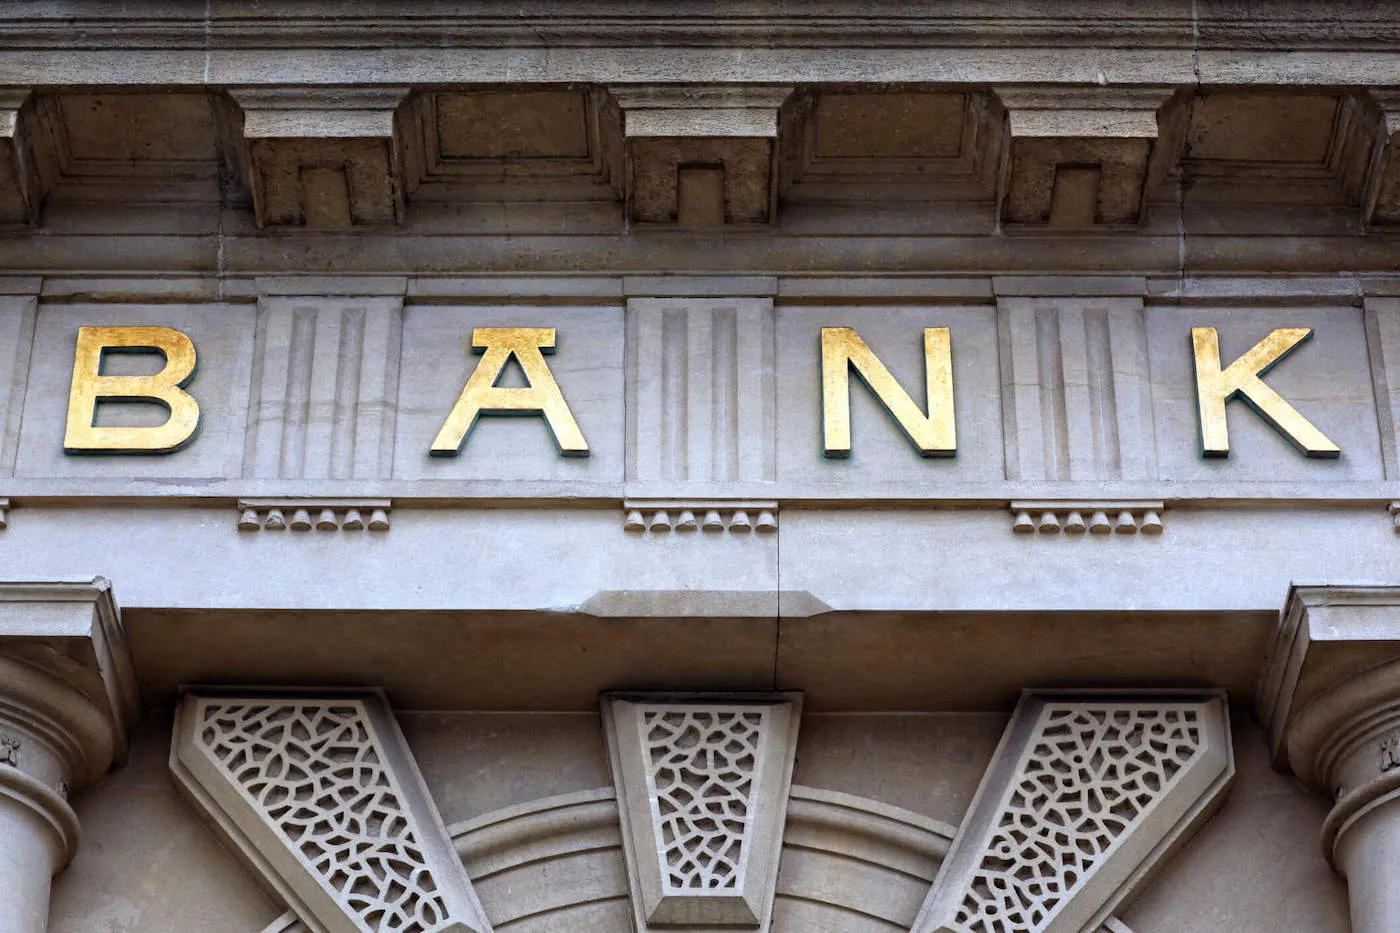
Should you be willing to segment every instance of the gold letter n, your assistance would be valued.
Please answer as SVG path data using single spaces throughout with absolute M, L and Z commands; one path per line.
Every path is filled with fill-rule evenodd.
M 949 331 L 947 327 L 925 328 L 924 347 L 928 412 L 926 416 L 852 328 L 828 327 L 821 330 L 821 347 L 824 453 L 827 458 L 847 458 L 851 450 L 849 378 L 852 368 L 917 449 L 923 457 L 952 456 L 956 454 L 956 440 Z

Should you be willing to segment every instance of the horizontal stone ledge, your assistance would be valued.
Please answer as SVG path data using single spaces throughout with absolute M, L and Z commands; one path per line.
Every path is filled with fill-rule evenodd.
M 391 500 L 395 509 L 494 508 L 585 509 L 622 509 L 629 501 L 758 503 L 784 509 L 864 509 L 876 507 L 919 509 L 1007 509 L 1014 503 L 1116 502 L 1159 503 L 1174 510 L 1189 509 L 1309 508 L 1376 509 L 1382 516 L 1397 497 L 1393 481 L 1325 483 L 1279 482 L 1188 482 L 1084 483 L 1001 481 L 941 483 L 936 481 L 878 484 L 852 489 L 832 484 L 695 483 L 680 486 L 651 483 L 607 483 L 507 480 L 198 480 L 0 478 L 0 497 L 9 501 L 11 523 L 23 508 L 229 507 L 241 502 L 285 504 L 294 500 L 351 504 Z
M 406 305 L 543 303 L 619 303 L 629 297 L 714 297 L 771 296 L 776 304 L 876 304 L 894 302 L 926 304 L 990 304 L 1000 297 L 1142 297 L 1147 304 L 1198 304 L 1236 307 L 1359 306 L 1364 298 L 1400 296 L 1400 278 L 1383 272 L 1327 275 L 1192 275 L 1184 279 L 1174 271 L 1134 275 L 1047 271 L 1040 274 L 1002 274 L 928 275 L 874 271 L 793 271 L 764 276 L 696 270 L 663 275 L 609 271 L 556 271 L 522 275 L 505 272 L 475 276 L 354 274 L 330 276 L 317 273 L 264 276 L 252 271 L 223 275 L 176 270 L 125 275 L 98 270 L 68 270 L 56 275 L 0 275 L 0 295 L 37 295 L 46 302 L 172 302 L 199 301 L 250 302 L 264 296 L 353 297 L 403 297 Z

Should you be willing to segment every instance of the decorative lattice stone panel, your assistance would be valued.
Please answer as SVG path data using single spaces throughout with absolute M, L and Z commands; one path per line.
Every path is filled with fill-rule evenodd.
M 750 695 L 634 695 L 605 697 L 603 708 L 612 769 L 617 790 L 637 933 L 658 929 L 678 931 L 726 926 L 766 931 L 771 917 L 779 856 L 789 796 L 801 700 L 796 694 Z
M 913 929 L 914 933 L 1079 933 L 1099 927 L 1215 809 L 1234 774 L 1225 698 L 1221 695 L 1034 693 L 1023 696 Z
M 489 925 L 388 706 L 379 693 L 348 693 L 312 697 L 192 693 L 183 698 L 176 720 L 170 763 L 178 784 L 312 933 L 489 933 Z

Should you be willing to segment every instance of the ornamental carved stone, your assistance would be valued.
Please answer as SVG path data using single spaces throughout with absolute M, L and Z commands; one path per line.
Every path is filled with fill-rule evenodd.
M 1078 933 L 1105 925 L 1113 912 L 1149 877 L 1161 859 L 1197 827 L 1222 799 L 1234 771 L 1223 695 L 1099 695 L 1080 693 L 1027 693 L 1018 706 L 914 927 L 914 933 Z
M 658 929 L 690 931 L 719 925 L 767 931 L 771 918 L 781 843 L 787 812 L 801 699 L 794 694 L 716 695 L 640 695 L 607 697 L 602 709 L 618 801 L 637 933 Z
M 286 901 L 298 919 L 316 933 L 489 933 L 490 927 L 383 697 L 375 692 L 313 696 L 268 696 L 201 693 L 187 695 L 178 710 L 170 767 L 184 792 Z

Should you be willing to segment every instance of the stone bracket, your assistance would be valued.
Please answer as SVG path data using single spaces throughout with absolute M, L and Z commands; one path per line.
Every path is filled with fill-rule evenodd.
M 1221 801 L 1235 772 L 1224 693 L 1152 692 L 1097 693 L 1075 692 L 1027 692 L 1021 699 L 913 928 L 913 933 L 942 933 L 986 929 L 1065 933 L 1098 930 L 1208 817 Z
M 197 808 L 309 929 L 318 933 L 370 933 L 383 929 L 443 930 L 453 933 L 490 933 L 489 924 L 385 698 L 376 691 L 349 691 L 304 695 L 212 690 L 187 693 L 177 711 L 169 765 L 179 786 Z
M 1155 140 L 1158 136 L 1157 111 L 1171 96 L 1171 88 L 1040 87 L 1030 86 L 995 89 L 1008 114 L 1009 152 L 1001 188 L 998 214 L 1003 224 L 1081 230 L 1121 228 L 1138 224 L 1143 218 L 1145 193 Z
M 1385 227 L 1400 225 L 1400 158 L 1396 158 L 1396 150 L 1400 143 L 1400 88 L 1374 89 L 1369 92 L 1381 111 L 1365 190 L 1363 196 L 1363 219 L 1368 225 Z
M 641 499 L 624 499 L 624 530 L 631 532 L 688 532 L 692 531 L 745 533 L 749 532 L 768 533 L 777 531 L 779 504 L 772 500 Z
M 792 92 L 791 87 L 762 85 L 742 86 L 611 86 L 610 90 L 623 112 L 627 165 L 627 214 L 632 223 L 711 227 L 733 224 L 768 224 L 774 218 L 776 193 L 774 161 L 779 109 Z
M 759 694 L 618 694 L 603 698 L 604 729 L 619 803 L 624 848 L 637 933 L 664 930 L 693 933 L 719 926 L 768 931 L 792 778 L 801 702 L 799 693 Z
M 258 226 L 342 229 L 357 225 L 398 223 L 404 218 L 402 141 L 397 112 L 407 95 L 406 88 L 327 88 L 310 89 L 292 88 L 242 88 L 229 91 L 243 111 L 239 168 L 251 192 Z
M 33 99 L 29 89 L 2 89 L 0 93 L 0 225 L 33 225 L 37 223 L 43 196 L 42 182 L 36 167 L 32 147 L 32 119 Z
M 1043 534 L 1129 534 L 1159 535 L 1163 532 L 1162 514 L 1165 504 L 1161 501 L 1133 500 L 1012 500 L 1008 506 L 1013 515 L 1013 532 L 1020 534 L 1039 532 Z
M 392 501 L 388 499 L 329 499 L 288 497 L 289 498 L 241 499 L 236 503 L 239 514 L 238 527 L 239 531 L 311 531 L 358 531 L 362 530 L 387 531 L 390 525 L 389 517 Z

